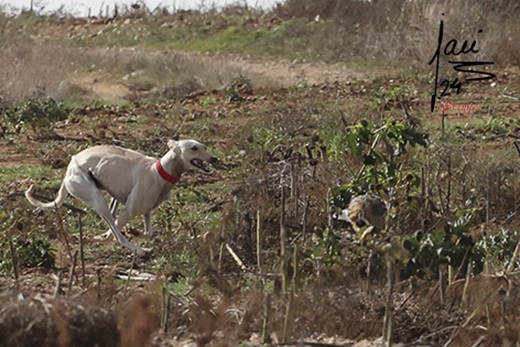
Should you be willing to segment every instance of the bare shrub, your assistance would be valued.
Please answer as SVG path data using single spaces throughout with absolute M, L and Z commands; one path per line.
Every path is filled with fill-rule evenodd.
M 4 81 L 0 87 L 0 93 L 5 100 L 14 101 L 20 101 L 31 96 L 49 95 L 60 99 L 67 96 L 69 84 L 67 84 L 68 75 L 74 70 L 74 62 L 78 54 L 71 50 L 58 45 L 37 43 L 27 38 L 15 43 L 15 42 L 8 43 L 3 49 L 2 55 L 0 57 L 0 78 Z
M 165 51 L 152 53 L 136 49 L 102 48 L 75 48 L 58 45 L 36 43 L 29 40 L 21 43 L 9 45 L 0 58 L 0 76 L 5 83 L 0 86 L 0 93 L 7 102 L 20 101 L 32 96 L 50 96 L 59 100 L 69 98 L 92 98 L 109 99 L 118 85 L 127 86 L 137 96 L 152 95 L 162 97 L 181 97 L 198 90 L 209 90 L 222 87 L 241 73 L 240 69 L 217 58 L 190 55 Z M 101 77 L 106 81 L 98 84 L 97 76 Z M 81 77 L 88 74 L 95 77 L 85 79 Z
M 197 85 L 201 89 L 208 90 L 222 87 L 240 73 L 240 69 L 223 62 L 217 57 L 208 57 L 201 55 L 188 54 L 170 51 L 150 52 L 138 49 L 128 48 L 114 48 L 108 49 L 103 48 L 99 49 L 84 50 L 84 59 L 83 66 L 90 65 L 101 74 L 109 74 L 113 79 L 137 88 L 144 85 L 149 85 L 148 90 L 160 91 L 170 88 L 191 84 Z M 189 88 L 189 92 L 194 91 Z
M 471 42 L 476 39 L 480 48 L 477 59 L 492 60 L 504 65 L 520 63 L 518 45 L 513 44 L 514 36 L 520 25 L 516 19 L 520 11 L 520 6 L 516 3 L 504 0 L 496 2 L 485 1 L 476 3 L 468 0 L 455 2 L 445 0 L 436 2 L 395 0 L 387 1 L 345 1 L 341 0 L 311 1 L 288 0 L 285 4 L 277 7 L 274 12 L 285 18 L 304 18 L 308 20 L 329 20 L 325 24 L 308 26 L 303 35 L 309 39 L 308 45 L 325 57 L 335 52 L 334 60 L 345 61 L 345 56 L 358 55 L 392 61 L 405 60 L 423 67 L 431 58 L 436 48 L 440 20 L 444 20 L 444 43 L 455 37 L 461 45 L 464 40 Z M 483 29 L 482 33 L 477 34 L 478 29 Z
M 3 48 L 3 53 L 0 57 L 0 77 L 3 82 L 0 88 L 0 94 L 5 103 L 18 102 L 30 97 L 50 96 L 58 100 L 91 98 L 112 100 L 114 95 L 124 98 L 148 96 L 167 97 L 172 95 L 181 97 L 196 90 L 208 90 L 223 87 L 243 71 L 223 58 L 202 55 L 180 53 L 167 50 L 153 52 L 135 48 L 97 47 L 86 45 L 79 47 L 73 42 L 73 38 L 97 37 L 100 33 L 90 34 L 97 28 L 80 21 L 76 22 L 61 21 L 45 22 L 43 17 L 0 17 L 0 42 Z M 24 29 L 32 24 L 31 30 Z M 154 22 L 150 25 L 160 25 Z

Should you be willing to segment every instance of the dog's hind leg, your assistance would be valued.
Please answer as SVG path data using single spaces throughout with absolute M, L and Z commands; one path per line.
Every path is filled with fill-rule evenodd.
M 129 220 L 122 220 L 120 215 L 117 222 L 110 212 L 110 210 L 105 202 L 103 206 L 98 206 L 98 208 L 95 208 L 101 217 L 108 223 L 113 234 L 118 243 L 134 252 L 135 252 L 139 255 L 143 255 L 147 252 L 142 248 L 137 246 L 132 243 L 122 234 L 121 229 L 118 225 L 121 224 L 124 226 Z
M 111 199 L 110 207 L 110 211 L 113 217 L 117 219 L 117 215 L 116 214 L 119 203 L 115 198 Z M 107 241 L 112 239 L 112 230 L 109 228 L 106 232 L 101 235 L 95 237 L 96 240 L 103 241 Z
M 89 206 L 96 210 L 101 217 L 107 222 L 117 242 L 123 246 L 140 255 L 144 255 L 146 251 L 130 242 L 122 233 L 119 228 L 114 217 L 111 212 L 107 204 L 103 193 L 97 188 L 93 182 L 87 179 L 82 179 L 77 176 L 72 180 L 67 180 L 66 185 L 67 189 L 71 195 L 82 201 Z M 128 221 L 126 219 L 125 225 Z
M 112 215 L 116 218 L 116 214 L 119 203 L 116 198 L 112 198 L 111 200 L 110 207 L 110 211 Z

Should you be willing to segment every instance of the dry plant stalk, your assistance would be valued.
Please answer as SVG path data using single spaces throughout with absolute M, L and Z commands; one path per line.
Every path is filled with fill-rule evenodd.
M 452 172 L 451 157 L 451 153 L 449 153 L 447 158 L 448 162 L 448 168 L 447 175 L 448 173 L 447 182 L 446 202 L 446 206 L 445 209 L 448 214 L 450 210 L 450 205 L 452 186 Z
M 246 270 L 246 266 L 245 265 L 238 255 L 236 253 L 231 247 L 230 245 L 226 243 L 225 246 L 227 250 L 240 268 L 240 269 L 244 271 Z
M 297 165 L 291 165 L 291 190 L 292 198 L 293 198 L 295 202 L 294 207 L 295 210 L 294 215 L 297 216 L 299 215 L 299 200 L 300 196 L 299 181 L 299 163 L 295 164 Z
M 297 247 L 295 244 L 294 248 L 292 261 L 293 263 L 293 275 L 291 279 L 292 284 L 291 289 L 288 294 L 288 297 L 286 305 L 286 310 L 284 319 L 282 339 L 282 343 L 286 343 L 289 333 L 292 314 L 293 299 L 296 291 L 296 287 L 297 265 Z
M 326 199 L 325 203 L 327 207 L 327 216 L 328 220 L 327 225 L 328 228 L 332 228 L 333 222 L 333 218 L 332 207 L 329 203 L 331 194 L 331 190 L 330 187 L 327 191 L 326 195 Z
M 74 253 L 73 258 L 72 265 L 70 270 L 68 283 L 67 290 L 67 296 L 70 296 L 71 289 L 72 287 L 72 283 L 74 278 L 76 265 L 77 263 L 78 252 L 77 249 Z
M 265 297 L 264 314 L 264 316 L 262 328 L 262 342 L 267 345 L 270 341 L 269 340 L 269 333 L 268 329 L 269 325 L 269 318 L 271 314 L 271 294 L 268 293 Z
M 439 266 L 439 286 L 440 302 L 442 307 L 444 307 L 446 292 L 446 287 L 445 280 L 446 270 L 445 265 L 441 264 L 441 266 Z
M 367 277 L 366 282 L 366 291 L 368 296 L 370 297 L 371 295 L 371 268 L 373 256 L 373 252 L 370 248 L 369 253 L 369 257 L 368 255 L 366 274 Z
M 18 289 L 19 272 L 18 274 L 18 259 L 16 254 L 16 250 L 14 245 L 12 231 L 17 224 L 19 220 L 15 220 L 15 221 L 11 227 L 9 228 L 8 235 L 9 250 L 10 252 L 12 262 L 13 272 L 15 280 L 15 284 Z
M 292 294 L 296 293 L 297 289 L 297 284 L 298 264 L 298 255 L 297 251 L 298 249 L 296 243 L 294 246 L 293 253 L 293 257 L 292 262 L 293 268 L 292 287 Z
M 307 239 L 307 219 L 308 211 L 310 203 L 310 196 L 307 196 L 306 198 L 303 212 L 302 231 L 304 243 L 306 243 Z
M 59 227 L 58 229 L 61 235 L 63 240 L 66 247 L 67 253 L 68 254 L 71 261 L 73 261 L 73 256 L 70 245 L 68 237 L 64 227 L 63 222 L 61 218 L 61 215 L 57 206 L 56 205 L 54 209 L 57 217 Z
M 67 252 L 72 263 L 73 263 L 71 275 L 77 279 L 75 280 L 79 282 L 79 281 L 78 277 L 75 271 L 75 265 L 77 257 L 77 250 L 75 256 L 72 255 L 71 247 L 70 244 L 69 239 L 62 220 L 61 215 L 57 206 L 55 204 L 54 208 L 57 218 L 59 227 L 58 229 L 62 236 L 62 238 L 66 247 Z
M 470 280 L 471 274 L 471 262 L 468 263 L 467 272 L 464 285 L 463 290 L 461 301 L 463 307 L 467 307 L 468 303 L 467 292 Z
M 101 286 L 102 282 L 101 273 L 101 269 L 96 269 L 97 280 L 96 291 L 97 303 L 99 303 L 101 299 Z
M 169 292 L 166 287 L 166 285 L 164 282 L 162 286 L 161 319 L 161 329 L 162 333 L 166 334 L 168 329 L 169 310 L 171 297 Z
M 132 260 L 129 271 L 128 272 L 127 281 L 126 279 L 125 285 L 123 290 L 123 294 L 126 295 L 127 290 L 131 276 L 132 272 L 132 270 L 134 267 L 135 266 L 136 252 L 133 252 L 132 256 Z
M 80 258 L 82 270 L 82 286 L 85 287 L 86 285 L 86 273 L 85 269 L 84 248 L 83 229 L 82 225 L 81 214 L 78 215 L 79 235 L 79 246 Z
M 223 242 L 220 243 L 219 251 L 218 266 L 218 268 L 219 272 L 222 268 L 222 263 L 224 251 L 224 247 L 225 247 Z
M 393 311 L 392 298 L 394 287 L 393 265 L 391 257 L 389 254 L 386 254 L 387 277 L 388 285 L 388 291 L 386 303 L 385 308 L 385 312 L 383 328 L 383 339 L 386 343 L 387 347 L 392 347 L 393 329 Z
M 56 284 L 54 293 L 54 297 L 58 297 L 60 294 L 62 290 L 61 287 L 61 278 L 63 274 L 63 271 L 61 270 L 59 271 L 58 272 L 56 278 Z
M 441 123 L 441 139 L 445 139 L 445 120 L 447 116 L 447 114 L 443 111 L 442 110 Z
M 283 326 L 282 343 L 286 343 L 287 341 L 289 330 L 289 326 L 291 319 L 292 308 L 293 298 L 293 292 L 289 293 L 288 299 L 286 305 L 286 309 Z
M 281 199 L 280 222 L 280 249 L 281 265 L 282 287 L 282 293 L 285 295 L 287 291 L 287 270 L 288 266 L 286 257 L 287 247 L 287 238 L 285 224 L 285 198 L 284 187 L 285 186 L 281 185 Z
M 520 251 L 520 241 L 519 241 L 516 246 L 514 252 L 508 265 L 506 271 L 506 275 L 510 274 L 513 272 L 515 264 L 516 258 L 517 258 Z
M 259 275 L 263 274 L 262 273 L 262 269 L 261 248 L 261 242 L 262 238 L 261 227 L 261 221 L 260 208 L 258 208 L 257 211 L 256 217 L 257 221 L 256 226 L 256 247 L 257 267 Z

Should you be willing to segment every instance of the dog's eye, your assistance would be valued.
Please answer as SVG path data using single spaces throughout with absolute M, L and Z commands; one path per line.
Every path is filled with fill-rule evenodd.
M 193 151 L 197 151 L 198 149 L 198 147 L 196 146 L 192 146 L 191 150 Z

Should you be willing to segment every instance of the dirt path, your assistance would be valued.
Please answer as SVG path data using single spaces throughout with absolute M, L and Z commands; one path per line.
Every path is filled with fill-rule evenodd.
M 115 83 L 111 81 L 98 78 L 94 78 L 90 76 L 83 76 L 72 81 L 73 84 L 79 87 L 87 92 L 89 96 L 95 99 L 97 98 L 109 101 L 117 102 L 122 100 L 129 96 L 132 92 L 128 87 L 121 83 Z
M 354 79 L 366 78 L 368 74 L 346 68 L 340 64 L 312 63 L 297 61 L 261 59 L 236 54 L 218 53 L 204 54 L 206 53 L 170 51 L 161 53 L 176 55 L 182 57 L 182 61 L 190 61 L 195 66 L 199 66 L 209 70 L 217 69 L 225 71 L 229 74 L 239 72 L 251 80 L 255 88 L 265 88 L 288 87 L 293 86 L 299 83 L 316 84 L 338 81 L 344 82 Z M 89 75 L 77 76 L 71 81 L 73 85 L 87 92 L 87 97 L 93 99 L 117 102 L 136 94 L 127 81 L 118 81 L 111 76 L 104 74 L 105 78 L 99 75 L 95 78 Z M 157 52 L 147 52 L 143 50 L 136 51 L 133 47 L 130 54 L 157 54 Z M 216 83 L 209 81 L 202 81 L 202 84 L 210 87 Z M 121 52 L 125 52 L 126 48 L 120 48 Z M 194 80 L 201 76 L 193 76 Z
M 282 60 L 264 60 L 254 59 L 238 56 L 233 61 L 241 66 L 244 72 L 258 76 L 261 80 L 265 80 L 266 83 L 275 84 L 286 87 L 302 82 L 314 84 L 337 81 L 345 81 L 366 77 L 362 73 L 350 70 L 338 64 L 312 63 Z

